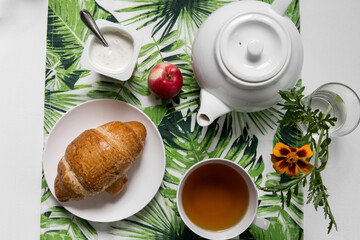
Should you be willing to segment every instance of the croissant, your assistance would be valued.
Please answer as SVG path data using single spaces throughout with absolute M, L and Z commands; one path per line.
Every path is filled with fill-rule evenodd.
M 87 130 L 82 133 L 70 143 L 67 147 L 64 155 L 58 163 L 57 174 L 54 185 L 56 198 L 62 202 L 73 200 L 84 200 L 104 191 L 112 195 L 118 194 L 124 187 L 128 180 L 126 172 L 131 166 L 143 150 L 146 136 L 146 127 L 141 123 L 136 121 L 128 122 L 121 122 L 116 121 L 107 123 L 96 128 Z

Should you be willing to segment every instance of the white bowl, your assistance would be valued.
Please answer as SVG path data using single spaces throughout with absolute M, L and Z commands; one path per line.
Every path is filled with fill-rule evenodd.
M 96 23 L 106 39 L 106 34 L 111 34 L 118 38 L 117 40 L 125 41 L 130 49 L 126 48 L 122 49 L 123 52 L 129 52 L 130 54 L 126 59 L 126 61 L 121 63 L 117 63 L 111 59 L 107 59 L 112 66 L 106 66 L 104 62 L 103 63 L 99 63 L 100 60 L 94 57 L 94 52 L 102 48 L 100 41 L 96 38 L 94 34 L 90 33 L 85 45 L 81 59 L 81 63 L 82 67 L 92 70 L 106 76 L 122 81 L 126 81 L 131 77 L 135 67 L 140 50 L 143 38 L 143 35 L 137 31 L 106 20 L 98 19 Z M 110 48 L 113 46 L 108 40 L 109 48 L 104 47 L 103 49 L 114 50 Z M 120 44 L 119 46 L 124 46 L 124 44 Z

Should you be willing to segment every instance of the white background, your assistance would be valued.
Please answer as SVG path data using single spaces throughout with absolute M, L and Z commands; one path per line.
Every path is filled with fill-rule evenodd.
M 43 117 L 47 6 L 47 0 L 0 0 L 0 112 L 0 163 L 0 239 L 39 239 L 41 180 L 41 166 L 43 142 Z M 324 82 L 337 81 L 347 84 L 360 94 L 360 0 L 300 0 L 301 8 L 301 29 L 305 52 L 305 59 L 303 71 L 303 81 L 308 93 Z M 322 210 L 315 212 L 311 204 L 305 207 L 305 239 L 358 239 L 360 208 L 360 194 L 358 183 L 360 172 L 360 127 L 350 135 L 333 140 L 328 167 L 323 174 L 324 180 L 330 194 L 330 203 L 338 225 L 338 231 L 333 230 L 331 234 L 327 236 L 327 225 Z

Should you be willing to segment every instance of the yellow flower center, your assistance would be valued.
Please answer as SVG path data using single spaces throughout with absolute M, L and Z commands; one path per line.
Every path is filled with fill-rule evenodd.
M 295 152 L 291 152 L 286 156 L 286 160 L 290 165 L 295 164 L 297 163 L 298 159 L 297 153 Z

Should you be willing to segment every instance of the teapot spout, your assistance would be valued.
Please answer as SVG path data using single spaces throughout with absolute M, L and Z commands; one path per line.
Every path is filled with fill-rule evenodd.
M 233 110 L 220 100 L 211 94 L 207 91 L 203 89 L 201 89 L 200 96 L 200 107 L 199 111 L 197 115 L 197 122 L 200 126 L 204 127 L 208 126 L 217 118 Z

